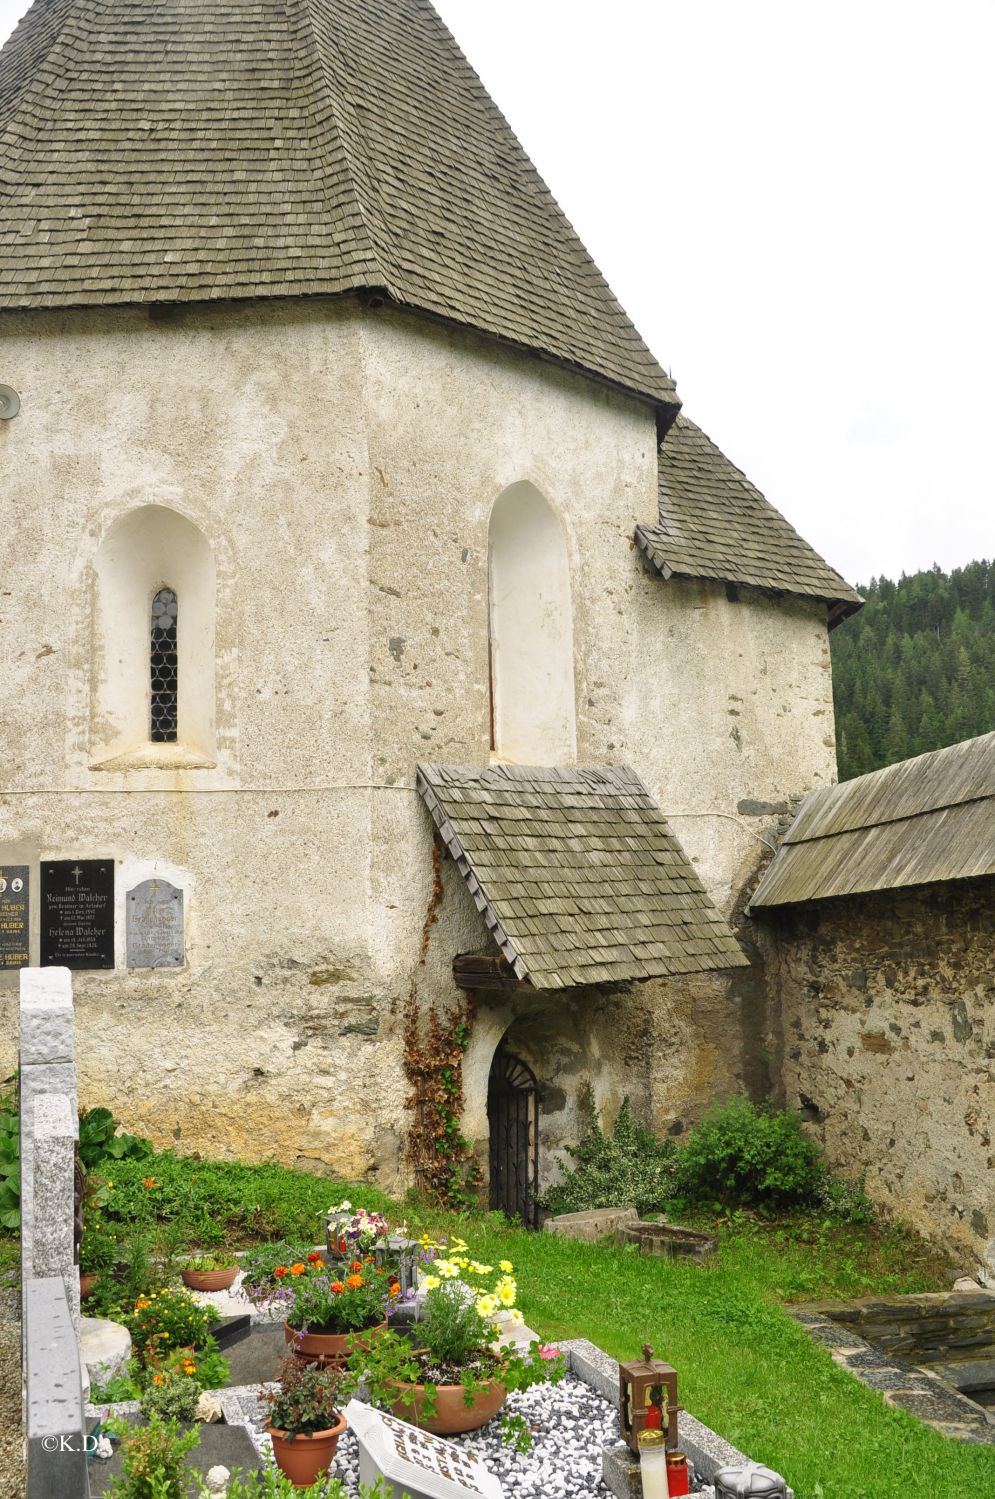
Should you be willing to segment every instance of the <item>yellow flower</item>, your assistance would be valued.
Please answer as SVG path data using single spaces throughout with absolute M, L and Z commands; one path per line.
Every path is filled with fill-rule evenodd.
M 434 1266 L 439 1275 L 445 1278 L 450 1278 L 458 1276 L 458 1266 L 449 1260 L 439 1259 L 434 1262 Z
M 506 1273 L 511 1273 L 513 1270 L 513 1263 L 507 1260 L 501 1260 L 499 1263 L 499 1269 Z
M 510 1281 L 500 1283 L 496 1289 L 496 1295 L 498 1300 L 503 1307 L 508 1308 L 513 1307 L 515 1302 L 517 1289 L 515 1283 Z
M 476 1306 L 476 1310 L 481 1317 L 486 1320 L 494 1316 L 497 1307 L 497 1303 L 492 1295 L 486 1294 L 478 1299 Z
M 509 1312 L 510 1319 L 513 1325 L 520 1326 L 524 1324 L 524 1318 L 522 1313 L 519 1309 L 514 1309 Z
M 439 1277 L 429 1274 L 422 1277 L 422 1284 L 425 1290 L 432 1290 L 438 1287 L 441 1283 Z
M 456 1237 L 451 1240 L 451 1249 L 461 1254 L 465 1254 L 468 1250 L 468 1245 L 464 1239 Z

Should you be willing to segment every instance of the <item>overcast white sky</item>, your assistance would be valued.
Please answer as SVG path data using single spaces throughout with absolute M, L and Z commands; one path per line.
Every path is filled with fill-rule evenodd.
M 654 352 L 675 377 L 687 411 L 831 562 L 854 581 L 939 563 L 946 568 L 995 553 L 995 289 L 995 0 L 835 0 L 834 5 L 775 0 L 435 0 L 438 7 Z M 23 0 L 0 0 L 0 37 L 28 7 Z

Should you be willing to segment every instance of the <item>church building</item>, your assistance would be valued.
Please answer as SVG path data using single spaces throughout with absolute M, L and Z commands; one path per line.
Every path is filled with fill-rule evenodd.
M 409 1180 L 410 1011 L 466 1016 L 463 1125 L 497 1205 L 527 1217 L 591 1095 L 609 1121 L 626 1094 L 643 1123 L 676 1137 L 716 1096 L 767 1092 L 763 970 L 741 913 L 778 830 L 801 795 L 836 781 L 829 630 L 861 601 L 683 412 L 673 380 L 646 346 L 428 0 L 36 0 L 0 55 L 0 929 L 3 1067 L 15 1069 L 18 968 L 26 963 L 72 969 L 82 1098 L 177 1150 L 285 1162 L 397 1188 Z

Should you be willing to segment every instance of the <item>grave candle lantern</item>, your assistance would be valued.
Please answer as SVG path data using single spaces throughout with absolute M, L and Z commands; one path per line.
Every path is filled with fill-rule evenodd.
M 325 1215 L 326 1244 L 328 1252 L 332 1255 L 340 1257 L 348 1251 L 348 1245 L 341 1239 L 342 1231 L 352 1222 L 352 1211 L 332 1211 Z
M 418 1241 L 396 1234 L 390 1236 L 385 1243 L 392 1259 L 398 1265 L 398 1277 L 401 1289 L 400 1293 L 401 1299 L 405 1299 L 417 1284 L 417 1271 L 419 1246 Z
M 662 1431 L 666 1448 L 675 1448 L 678 1438 L 677 1374 L 673 1366 L 654 1358 L 651 1345 L 642 1346 L 643 1359 L 619 1365 L 620 1387 L 619 1419 L 621 1437 L 635 1453 L 639 1451 L 639 1432 L 649 1429 Z

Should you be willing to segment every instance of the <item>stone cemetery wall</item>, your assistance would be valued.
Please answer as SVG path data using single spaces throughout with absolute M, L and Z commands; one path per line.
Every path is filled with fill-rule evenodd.
M 826 901 L 762 917 L 770 980 L 770 1048 L 785 1103 L 802 1109 L 834 1168 L 853 1178 L 866 1171 L 866 1189 L 874 1201 L 962 1255 L 966 1269 L 978 1261 L 995 1274 L 995 883 L 989 879 Z

